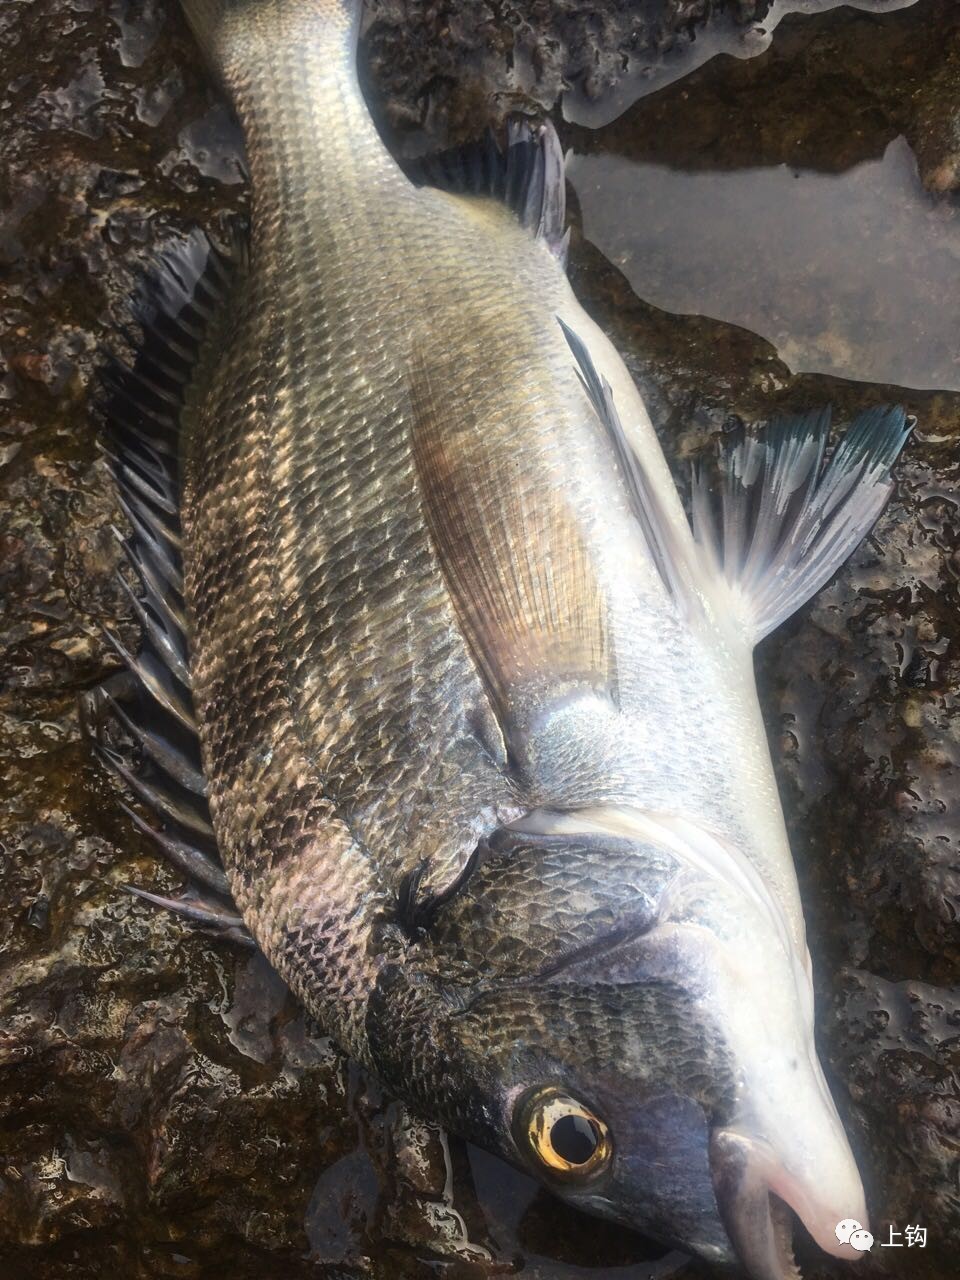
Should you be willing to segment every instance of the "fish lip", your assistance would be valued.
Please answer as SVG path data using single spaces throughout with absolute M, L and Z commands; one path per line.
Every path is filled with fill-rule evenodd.
M 818 1245 L 830 1254 L 853 1262 L 862 1256 L 851 1247 L 839 1244 L 828 1223 L 850 1216 L 838 1211 L 836 1218 L 814 1199 L 780 1164 L 769 1145 L 732 1127 L 715 1130 L 710 1138 L 710 1163 L 719 1215 L 738 1258 L 752 1280 L 802 1280 L 792 1249 L 792 1221 L 795 1213 Z M 866 1219 L 862 1209 L 856 1217 Z
M 759 1175 L 752 1160 L 749 1140 L 730 1130 L 719 1130 L 710 1136 L 710 1161 L 718 1209 L 721 1220 L 738 1258 L 752 1280 L 799 1280 L 800 1276 L 792 1251 L 786 1207 L 779 1199 L 775 1205 L 765 1178 Z

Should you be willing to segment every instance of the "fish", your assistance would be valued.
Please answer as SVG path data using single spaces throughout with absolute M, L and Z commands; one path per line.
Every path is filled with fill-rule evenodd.
M 135 586 L 126 588 L 144 636 L 138 653 L 111 635 L 125 674 L 87 696 L 84 712 L 98 754 L 159 823 L 127 810 L 189 883 L 180 897 L 137 892 L 224 937 L 256 946 L 341 1047 L 415 1110 L 532 1175 L 565 1202 L 763 1280 L 792 1280 L 794 1214 L 828 1254 L 856 1258 L 834 1229 L 843 1220 L 868 1221 L 861 1178 L 815 1049 L 813 988 L 802 906 L 756 690 L 752 650 L 826 584 L 880 516 L 911 424 L 899 407 L 869 407 L 833 444 L 829 410 L 782 418 L 727 440 L 694 468 L 689 518 L 644 402 L 615 346 L 579 304 L 566 276 L 564 156 L 550 122 L 511 119 L 507 132 L 404 166 L 390 154 L 371 118 L 355 69 L 361 6 L 353 0 L 182 0 L 188 22 L 229 96 L 245 134 L 252 198 L 249 226 L 223 245 L 196 231 L 161 252 L 132 300 L 134 357 L 112 357 L 103 373 L 104 442 L 129 532 L 120 536 Z M 110 741 L 112 730 L 135 745 L 136 764 Z

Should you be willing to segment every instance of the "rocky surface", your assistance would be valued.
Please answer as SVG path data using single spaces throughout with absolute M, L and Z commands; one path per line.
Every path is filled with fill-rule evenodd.
M 240 144 L 172 3 L 155 0 L 12 0 L 0 9 L 1 254 L 0 485 L 0 1271 L 16 1280 L 106 1277 L 482 1276 L 520 1265 L 529 1276 L 597 1275 L 633 1260 L 643 1275 L 675 1267 L 628 1234 L 575 1219 L 522 1183 L 511 1183 L 509 1206 L 488 1168 L 442 1147 L 345 1064 L 256 958 L 212 943 L 122 891 L 129 881 L 169 890 L 175 882 L 138 840 L 79 738 L 75 698 L 115 666 L 98 630 L 104 621 L 133 637 L 132 621 L 116 586 L 115 508 L 87 403 L 96 346 L 111 339 L 139 258 L 178 227 L 218 228 L 245 203 Z M 658 312 L 638 299 L 615 268 L 575 236 L 572 279 L 586 304 L 616 338 L 648 396 L 671 457 L 689 457 L 730 419 L 834 400 L 841 420 L 870 400 L 899 398 L 919 419 L 894 502 L 847 570 L 761 651 L 763 695 L 804 892 L 819 987 L 822 1046 L 868 1180 L 878 1236 L 926 1224 L 927 1248 L 877 1248 L 858 1274 L 954 1275 L 960 1236 L 958 838 L 960 543 L 960 396 L 791 376 L 768 345 L 734 326 Z M 547 2 L 443 4 L 377 0 L 369 14 L 363 59 L 376 112 L 393 144 L 407 152 L 476 132 L 515 106 L 551 108 L 565 82 L 600 94 L 627 65 L 688 42 L 701 18 L 747 23 L 763 16 L 764 4 Z M 866 133 L 908 136 L 929 189 L 946 194 L 957 185 L 958 73 L 949 0 L 922 0 L 915 10 L 878 17 L 901 53 L 884 64 L 858 64 L 854 47 L 761 112 L 742 84 L 723 124 L 730 165 L 768 162 L 794 136 L 824 165 L 854 163 L 833 127 L 855 81 Z M 710 108 L 681 87 L 648 101 L 596 142 L 698 165 L 696 147 L 683 154 L 684 120 Z M 808 1254 L 808 1275 L 843 1274 Z M 958 216 L 952 196 L 942 193 L 944 218 Z
M 565 89 L 590 102 L 598 100 L 620 80 L 669 62 L 681 64 L 704 32 L 743 33 L 768 13 L 772 0 L 608 0 L 586 5 L 577 0 L 528 0 L 517 4 L 498 0 L 466 0 L 460 3 L 409 3 L 405 0 L 373 0 L 366 9 L 364 63 L 381 104 L 381 120 L 398 135 L 415 131 L 420 145 L 456 142 L 473 134 L 478 119 L 501 119 L 512 110 L 551 110 Z

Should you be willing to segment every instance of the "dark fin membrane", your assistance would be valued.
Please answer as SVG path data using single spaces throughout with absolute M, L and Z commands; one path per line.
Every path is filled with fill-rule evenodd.
M 476 871 L 489 856 L 491 847 L 486 839 L 480 841 L 454 879 L 440 888 L 435 888 L 429 883 L 430 859 L 423 859 L 403 878 L 398 889 L 397 906 L 397 921 L 409 938 L 416 938 L 429 930 L 438 911 L 461 893 Z
M 891 471 L 914 425 L 901 407 L 880 406 L 859 415 L 823 465 L 830 425 L 830 410 L 774 420 L 760 436 L 741 434 L 720 456 L 719 500 L 714 499 L 704 467 L 695 468 L 693 490 L 693 532 L 711 576 L 725 580 L 736 597 L 736 606 L 754 644 L 782 623 L 825 585 L 871 529 L 895 487 Z
M 481 140 L 405 163 L 404 168 L 411 180 L 418 185 L 428 185 L 457 194 L 499 199 L 515 212 L 521 224 L 546 243 L 555 256 L 565 265 L 569 238 L 566 222 L 564 156 L 554 127 L 550 121 L 534 124 L 524 117 L 515 116 L 508 119 L 506 149 L 501 148 L 491 128 Z
M 124 805 L 135 826 L 153 839 L 162 855 L 191 882 L 181 897 L 164 899 L 137 889 L 136 894 L 178 912 L 208 932 L 253 944 L 232 902 L 210 819 L 191 690 L 188 643 L 185 635 L 180 520 L 180 425 L 187 392 L 212 321 L 228 294 L 243 251 L 222 252 L 198 231 L 161 254 L 142 278 L 129 309 L 141 336 L 129 339 L 135 353 L 132 365 L 110 355 L 101 371 L 100 407 L 106 454 L 117 486 L 119 503 L 133 530 L 128 539 L 117 534 L 137 581 L 137 590 L 120 578 L 142 630 L 141 649 L 133 655 L 113 633 L 106 634 L 127 670 L 81 696 L 81 721 L 99 759 L 158 821 L 157 828 Z

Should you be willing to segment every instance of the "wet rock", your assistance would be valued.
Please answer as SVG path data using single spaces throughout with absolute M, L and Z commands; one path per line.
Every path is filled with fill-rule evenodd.
M 960 51 L 953 42 L 943 62 L 919 89 L 911 140 L 918 159 L 920 173 L 926 187 L 933 193 L 942 194 L 960 189 L 960 109 L 957 104 L 960 93 Z
M 960 1034 L 960 1000 L 956 990 L 912 980 L 893 982 L 862 970 L 849 970 L 841 983 L 837 1041 L 843 1068 L 853 1096 L 870 1117 L 867 1135 L 879 1133 L 891 1119 L 903 1130 L 905 1140 L 897 1166 L 890 1169 L 891 1186 L 887 1194 L 900 1206 L 897 1216 L 879 1215 L 873 1231 L 881 1239 L 889 1239 L 891 1230 L 902 1233 L 906 1224 L 929 1224 L 931 1237 L 941 1235 L 940 1224 L 956 1222 L 960 1211 L 960 1197 L 954 1176 L 956 1147 L 960 1136 L 960 1116 L 956 1088 Z
M 426 2 L 412 5 L 399 0 L 372 0 L 367 9 L 363 61 L 379 98 L 379 118 L 398 136 L 415 129 L 421 136 L 420 149 L 429 141 L 455 142 L 475 134 L 477 118 L 502 120 L 511 110 L 551 109 L 571 85 L 591 102 L 632 71 L 651 68 L 670 56 L 681 57 L 709 23 L 742 29 L 768 12 L 770 0 L 608 0 L 587 6 L 574 0 L 504 4 L 503 0 L 467 0 L 453 5 Z

